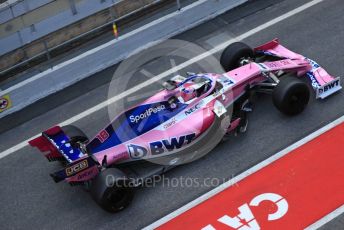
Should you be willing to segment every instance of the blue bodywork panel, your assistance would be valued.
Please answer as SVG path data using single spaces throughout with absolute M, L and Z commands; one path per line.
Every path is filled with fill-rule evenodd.
M 164 122 L 170 119 L 187 107 L 187 104 L 176 102 L 172 109 L 171 105 L 166 101 L 160 102 L 140 105 L 127 111 L 122 114 L 114 121 L 101 132 L 105 132 L 105 139 L 95 137 L 87 146 L 88 151 L 92 153 L 96 153 L 103 150 L 107 149 L 125 142 L 136 137 L 141 135 L 153 129 Z

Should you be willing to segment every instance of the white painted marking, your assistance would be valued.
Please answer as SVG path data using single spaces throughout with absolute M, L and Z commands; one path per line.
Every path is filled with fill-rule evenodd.
M 201 203 L 207 200 L 212 197 L 242 180 L 265 167 L 276 161 L 282 157 L 286 155 L 297 148 L 312 140 L 322 134 L 338 125 L 344 122 L 344 115 L 336 120 L 330 123 L 323 127 L 300 140 L 258 164 L 235 177 L 203 195 L 180 208 L 146 227 L 142 230 L 147 230 L 154 229 L 164 224 Z M 343 212 L 343 210 L 339 210 L 338 212 Z M 323 221 L 321 224 L 327 223 Z
M 322 218 L 313 224 L 304 229 L 306 230 L 315 230 L 319 228 L 329 222 L 343 213 L 344 213 L 344 204 L 332 212 Z
M 57 124 L 61 126 L 68 125 L 86 117 L 94 113 L 123 98 L 128 96 L 133 93 L 139 90 L 176 72 L 188 66 L 201 60 L 222 50 L 235 41 L 242 40 L 251 36 L 286 19 L 287 19 L 315 5 L 324 1 L 325 0 L 314 0 L 307 3 L 278 17 L 259 26 L 237 37 L 220 44 L 214 48 L 209 51 L 199 55 L 154 77 L 142 83 L 107 100 L 79 114 L 78 114 L 59 124 Z M 21 149 L 28 145 L 28 141 L 38 136 L 40 136 L 36 135 L 0 153 L 0 159 L 1 159 L 12 153 Z
M 221 33 L 217 35 L 211 37 L 206 40 L 205 39 L 205 43 L 211 46 L 212 47 L 216 47 L 217 45 L 227 41 L 233 38 L 233 37 L 226 33 Z
M 50 73 L 70 64 L 81 59 L 85 57 L 93 54 L 97 52 L 118 42 L 118 41 L 127 39 L 127 38 L 140 33 L 162 22 L 174 17 L 180 13 L 180 11 L 176 11 L 151 22 L 140 27 L 123 35 L 119 36 L 119 37 L 101 45 L 96 47 L 81 54 L 64 62 L 58 64 L 49 69 L 46 70 L 17 84 L 10 87 L 2 92 L 3 94 L 7 94 L 14 90 L 41 78 Z M 205 3 L 208 0 L 200 0 L 186 6 L 181 10 L 185 11 L 191 9 Z

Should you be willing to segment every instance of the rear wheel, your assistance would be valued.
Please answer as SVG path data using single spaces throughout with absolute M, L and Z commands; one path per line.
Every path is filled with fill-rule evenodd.
M 296 115 L 302 112 L 306 107 L 309 101 L 310 97 L 310 91 L 306 83 L 302 81 L 294 75 L 287 75 L 289 76 L 282 77 L 273 92 L 272 98 L 274 103 L 275 107 L 283 113 L 287 115 Z
M 220 63 L 223 68 L 227 72 L 236 68 L 240 67 L 242 64 L 242 60 L 247 59 L 251 59 L 254 57 L 254 53 L 252 48 L 246 44 L 241 42 L 235 42 L 230 45 L 223 51 L 220 59 Z
M 100 207 L 109 212 L 117 212 L 122 210 L 128 206 L 131 202 L 134 196 L 134 192 L 133 188 L 128 185 L 128 179 L 125 173 L 120 170 L 116 168 L 108 168 L 101 172 L 96 176 L 92 182 L 90 190 L 91 194 L 93 198 L 97 203 Z

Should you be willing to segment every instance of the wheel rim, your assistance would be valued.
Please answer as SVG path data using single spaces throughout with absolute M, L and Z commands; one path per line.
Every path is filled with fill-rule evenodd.
M 125 206 L 124 207 L 125 200 L 127 200 L 129 196 L 129 191 L 125 190 L 127 189 L 115 188 L 111 188 L 111 189 L 108 193 L 106 199 L 109 202 L 111 209 L 116 210 L 120 210 L 124 208 Z
M 251 62 L 252 60 L 252 58 L 250 57 L 243 57 L 239 59 L 238 64 L 239 68 L 241 66 L 243 66 Z

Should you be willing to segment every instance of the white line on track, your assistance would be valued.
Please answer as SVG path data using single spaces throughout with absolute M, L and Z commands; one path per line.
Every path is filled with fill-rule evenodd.
M 72 63 L 101 50 L 114 44 L 121 40 L 124 40 L 132 36 L 140 33 L 162 22 L 170 19 L 179 14 L 180 12 L 176 11 L 171 13 L 157 19 L 138 28 L 134 30 L 124 34 L 120 36 L 116 39 L 111 40 L 105 43 L 83 53 L 64 62 L 58 64 L 49 69 L 46 70 L 14 85 L 2 91 L 2 94 L 7 94 L 14 90 L 26 85 L 27 84 L 37 80 L 52 72 Z M 183 11 L 186 11 L 202 4 L 209 0 L 199 0 L 184 7 L 183 6 Z M 237 4 L 245 3 L 241 0 L 237 0 Z M 156 42 L 153 42 L 149 44 L 156 44 Z
M 344 115 L 336 120 L 330 123 L 286 148 L 242 173 L 230 180 L 226 182 L 189 203 L 173 212 L 144 228 L 143 230 L 147 230 L 154 229 L 164 224 L 172 219 L 189 210 L 199 204 L 212 197 L 233 185 L 237 184 L 240 181 L 274 162 L 286 155 L 295 149 L 301 146 L 338 125 L 344 122 Z M 323 225 L 337 216 L 344 212 L 344 208 L 342 206 L 340 209 L 336 210 L 327 216 L 315 223 L 313 229 L 312 227 L 306 230 L 311 230 L 316 229 Z
M 315 230 L 319 228 L 329 222 L 343 213 L 344 213 L 344 205 L 341 206 L 332 212 L 322 218 L 313 224 L 304 229 L 306 230 Z
M 230 44 L 236 41 L 245 39 L 261 31 L 274 25 L 299 13 L 304 11 L 309 8 L 315 5 L 324 1 L 325 0 L 313 0 L 280 16 L 261 25 L 221 44 L 220 44 L 209 51 L 199 55 L 154 77 L 144 82 L 139 84 L 134 87 L 115 96 L 89 109 L 66 120 L 58 125 L 68 125 L 86 117 L 96 112 L 121 99 L 126 97 L 135 92 L 151 84 L 164 78 L 169 75 L 174 73 L 188 66 L 201 60 L 222 50 Z M 38 136 L 40 136 L 36 135 L 0 153 L 0 159 L 1 159 L 27 146 L 28 145 L 28 141 Z

